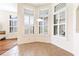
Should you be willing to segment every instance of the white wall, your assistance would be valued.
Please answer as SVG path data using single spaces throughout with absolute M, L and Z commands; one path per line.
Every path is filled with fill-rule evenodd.
M 15 3 L 0 3 L 0 25 L 2 25 L 2 29 L 0 29 L 0 31 L 6 31 L 6 35 L 5 35 L 7 39 L 12 38 L 16 38 L 17 36 L 17 34 L 15 33 L 10 33 L 9 30 L 9 15 L 12 15 L 17 16 L 16 11 L 17 13 L 17 4 Z M 0 26 L 0 28 L 1 28 L 1 27 Z
M 17 4 L 15 3 L 0 3 L 0 10 L 12 12 L 17 12 Z
M 62 38 L 54 37 L 52 34 L 52 38 L 50 39 L 52 39 L 52 43 L 53 43 L 62 48 L 66 50 L 71 52 L 72 53 L 76 56 L 79 56 L 79 32 L 78 34 L 79 30 L 79 24 L 78 26 L 79 22 L 78 24 L 79 19 L 79 15 L 78 12 L 76 12 L 79 5 L 79 4 L 75 3 L 70 3 L 72 4 L 67 4 L 67 33 L 66 31 L 67 35 L 66 38 Z
M 79 56 L 79 21 L 78 23 L 79 19 L 79 12 L 78 14 L 79 10 L 79 4 L 77 3 L 75 3 L 74 6 L 74 12 L 73 10 L 74 14 L 73 17 L 74 15 L 73 22 L 73 28 L 74 40 L 74 52 L 75 56 Z M 77 11 L 78 8 L 78 13 Z
M 3 10 L 0 10 L 0 23 L 2 26 L 1 32 L 2 31 L 6 31 L 6 36 L 7 40 L 9 38 L 16 38 L 16 33 L 10 33 L 9 30 L 9 15 L 13 15 L 16 16 L 16 13 L 15 12 L 11 12 Z
M 66 11 L 66 21 L 67 19 L 66 24 L 66 36 L 64 37 L 55 37 L 53 34 L 51 39 L 52 41 L 51 42 L 56 45 L 72 53 L 74 53 L 73 48 L 74 48 L 73 43 L 74 45 L 73 40 L 73 4 L 67 4 Z M 54 6 L 53 5 L 53 7 L 54 7 Z M 52 25 L 53 25 L 53 24 L 52 23 Z

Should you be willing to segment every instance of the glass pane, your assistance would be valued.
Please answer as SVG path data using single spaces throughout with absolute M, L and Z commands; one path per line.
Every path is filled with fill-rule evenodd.
M 17 21 L 15 19 L 13 22 L 13 26 L 17 26 Z
M 64 25 L 60 25 L 59 28 L 59 35 L 65 36 L 65 25 L 63 24 Z
M 30 19 L 28 15 L 26 15 L 24 16 L 24 20 L 25 30 L 25 34 L 28 34 L 29 32 L 29 31 Z
M 10 28 L 9 27 L 9 32 L 16 32 L 17 31 L 16 27 L 17 29 L 17 17 L 13 16 L 10 16 L 9 24 Z
M 48 17 L 45 17 L 44 20 L 44 33 L 47 33 L 48 31 Z
M 13 26 L 13 20 L 11 20 L 11 26 Z
M 34 16 L 30 16 L 30 25 L 34 25 Z
M 25 34 L 28 34 L 29 32 L 29 26 L 25 26 Z
M 55 25 L 54 28 L 54 35 L 57 35 L 58 33 L 58 26 Z
M 40 17 L 38 17 L 44 21 L 40 21 L 39 24 L 39 33 L 44 33 L 45 34 L 46 33 L 47 35 L 48 29 L 47 25 L 48 27 L 48 10 L 40 10 L 40 14 L 39 12 L 40 16 L 39 14 Z
M 47 33 L 48 31 L 48 27 L 46 26 L 44 26 L 44 33 Z
M 44 27 L 43 26 L 39 26 L 39 33 L 43 33 L 44 29 Z
M 66 5 L 66 3 L 59 3 L 59 4 L 55 6 L 54 11 L 55 12 L 65 7 Z
M 34 31 L 34 16 L 30 16 L 30 33 L 32 33 L 33 35 Z
M 40 10 L 39 17 L 43 17 L 48 16 L 48 11 L 50 10 Z
M 10 26 L 9 32 L 11 32 L 11 28 Z
M 25 13 L 24 18 L 25 30 L 25 34 L 29 34 L 27 33 L 32 34 L 34 33 L 34 19 L 33 10 L 25 9 L 24 10 L 24 15 Z
M 47 26 L 48 24 L 48 17 L 45 17 L 44 20 L 44 25 Z
M 24 18 L 24 23 L 25 25 L 29 25 L 29 22 L 30 20 L 28 15 L 25 15 Z
M 30 33 L 34 34 L 34 26 L 30 26 Z
M 24 14 L 31 15 L 33 15 L 33 10 L 31 9 L 24 9 Z
M 57 24 L 58 22 L 58 15 L 54 15 L 54 24 Z
M 43 20 L 43 21 L 39 21 L 39 26 L 40 26 L 44 25 L 44 18 L 42 17 L 39 18 Z
M 9 26 L 13 25 L 11 24 L 11 20 L 9 20 Z
M 65 12 L 61 12 L 60 14 L 60 18 L 59 23 L 65 23 Z
M 13 27 L 10 27 L 10 32 L 13 32 Z
M 13 32 L 16 32 L 16 29 L 18 28 L 14 27 L 13 28 Z
M 41 22 L 40 20 L 39 25 L 44 26 L 44 20 L 42 21 Z

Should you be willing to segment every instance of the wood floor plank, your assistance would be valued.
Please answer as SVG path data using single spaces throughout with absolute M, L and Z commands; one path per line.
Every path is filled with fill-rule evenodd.
M 2 55 L 6 55 L 6 56 L 12 56 L 12 55 L 14 56 L 17 55 L 17 56 L 73 56 L 73 54 L 59 47 L 58 47 L 55 45 L 54 44 L 50 44 L 50 43 L 44 43 L 44 42 L 32 42 L 32 43 L 25 43 L 26 44 L 16 45 L 14 48 L 11 49 L 7 52 Z M 2 49 L 2 52 L 4 52 L 5 50 L 4 48 L 6 47 L 4 46 L 4 48 Z M 12 44 L 12 42 L 11 43 Z M 9 45 L 8 45 L 9 46 Z M 17 47 L 16 46 L 17 46 Z M 16 47 L 16 48 L 15 48 Z M 4 50 L 3 49 L 4 49 Z M 17 51 L 18 51 L 18 52 Z
M 32 42 L 34 43 L 30 43 L 19 45 L 19 49 L 20 55 L 24 56 L 25 55 L 38 56 L 73 56 L 73 54 L 58 47 L 54 45 L 49 43 L 39 42 Z
M 0 55 L 4 53 L 16 45 L 16 39 L 8 39 L 4 40 L 0 40 Z

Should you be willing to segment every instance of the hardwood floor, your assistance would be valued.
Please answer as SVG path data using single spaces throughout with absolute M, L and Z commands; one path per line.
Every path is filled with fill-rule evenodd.
M 4 40 L 0 40 L 0 55 L 4 53 L 16 45 L 16 39 L 8 39 Z
M 19 52 L 21 56 L 27 55 L 34 56 L 73 56 L 73 54 L 58 47 L 52 44 L 48 43 L 36 42 L 32 42 L 34 43 L 30 43 L 19 45 Z
M 31 42 L 33 43 L 29 43 L 18 45 L 17 45 L 13 48 L 6 52 L 7 53 L 2 54 L 2 56 L 73 56 L 73 54 L 58 47 L 54 45 L 49 43 L 39 42 Z

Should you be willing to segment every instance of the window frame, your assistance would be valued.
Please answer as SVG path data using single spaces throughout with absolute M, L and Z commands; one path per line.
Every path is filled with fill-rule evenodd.
M 53 21 L 53 33 L 54 37 L 66 37 L 67 35 L 67 17 L 66 19 L 67 16 L 66 9 L 67 11 L 66 7 L 66 6 L 57 11 L 54 11 L 53 15 L 53 20 L 54 18 L 54 15 L 57 15 L 58 14 L 58 24 L 54 24 L 54 19 Z M 60 35 L 59 30 L 60 32 L 59 26 L 61 25 L 65 25 L 65 31 L 64 29 L 65 33 L 65 36 Z M 59 20 L 60 22 L 60 13 L 64 12 L 65 14 L 64 18 L 65 16 L 65 22 L 64 23 L 60 23 Z M 59 34 L 55 35 L 54 34 L 54 26 L 58 26 L 58 28 L 57 33 Z
M 33 10 L 27 9 L 24 9 L 24 13 L 26 10 L 28 10 L 32 12 L 32 15 L 25 13 L 24 14 L 24 21 L 25 21 L 25 16 L 28 16 L 29 18 L 28 31 L 28 33 L 26 33 L 27 25 L 25 25 L 25 22 L 24 23 L 24 32 L 26 35 L 30 34 L 34 34 L 34 21 L 35 23 L 34 19 L 35 21 L 34 14 Z M 31 21 L 31 17 L 33 17 L 33 24 L 31 24 L 30 19 Z M 32 29 L 33 29 L 32 33 L 31 30 Z M 32 27 L 33 28 L 31 28 L 31 27 Z
M 17 31 L 17 17 L 12 15 L 8 16 L 10 17 L 9 22 L 9 33 L 16 33 Z M 15 23 L 16 21 L 16 25 Z M 15 28 L 16 28 L 16 29 L 15 30 Z
M 40 21 L 39 23 L 39 34 L 42 35 L 47 35 L 48 33 L 48 21 L 49 13 L 49 9 L 43 9 L 41 10 L 40 8 L 39 14 L 39 18 L 41 18 L 42 17 L 43 19 L 43 21 Z M 43 22 L 44 24 L 44 20 L 45 20 L 44 17 L 45 19 L 47 16 L 47 25 L 45 25 L 45 24 L 44 25 L 40 25 L 40 22 Z M 40 13 L 44 11 L 47 11 L 48 14 L 45 16 L 46 15 L 42 16 L 40 16 L 41 14 Z M 44 31 L 43 29 L 41 34 L 40 32 L 40 27 L 43 26 Z M 47 32 L 45 32 L 45 27 L 47 27 L 46 30 L 47 28 Z

